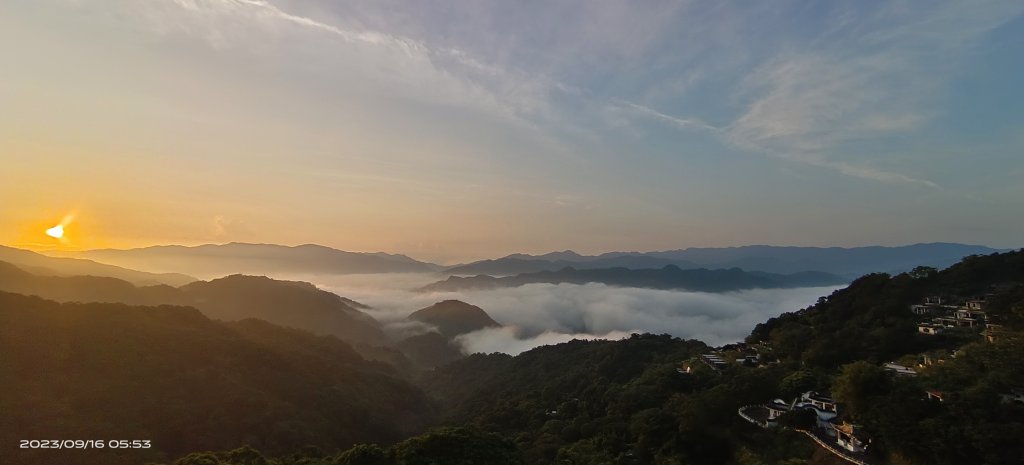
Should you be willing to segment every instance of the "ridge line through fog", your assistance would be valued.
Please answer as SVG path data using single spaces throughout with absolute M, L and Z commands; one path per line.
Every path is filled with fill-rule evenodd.
M 697 339 L 714 346 L 740 341 L 759 323 L 785 312 L 797 311 L 815 303 L 817 299 L 845 286 L 808 287 L 785 289 L 756 289 L 719 293 L 615 287 L 595 283 L 583 284 L 530 284 L 513 288 L 435 293 L 409 293 L 410 284 L 437 276 L 408 274 L 401 276 L 358 277 L 354 285 L 352 277 L 323 278 L 316 284 L 322 288 L 375 307 L 367 312 L 395 334 L 407 335 L 428 330 L 421 324 L 414 324 L 404 320 L 411 312 L 443 300 L 457 299 L 480 307 L 504 327 L 489 328 L 458 336 L 455 340 L 466 353 L 501 352 L 514 355 L 534 347 L 579 339 L 619 339 L 635 332 L 665 333 L 685 339 Z

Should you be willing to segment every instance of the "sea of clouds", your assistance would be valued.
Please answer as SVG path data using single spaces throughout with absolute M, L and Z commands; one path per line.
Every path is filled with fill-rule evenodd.
M 430 329 L 404 320 L 410 313 L 443 300 L 457 299 L 480 307 L 504 327 L 486 329 L 457 337 L 457 341 L 466 353 L 504 352 L 513 355 L 541 345 L 554 344 L 575 339 L 619 339 L 635 332 L 664 333 L 687 339 L 697 339 L 714 346 L 740 341 L 759 323 L 784 312 L 798 310 L 814 303 L 818 297 L 828 295 L 841 286 L 782 289 L 756 289 L 724 293 L 712 293 L 614 287 L 601 284 L 533 284 L 512 288 L 455 292 L 418 293 L 410 290 L 439 279 L 438 275 L 428 274 L 336 276 L 315 281 L 322 288 L 372 306 L 368 313 L 383 323 L 397 337 Z

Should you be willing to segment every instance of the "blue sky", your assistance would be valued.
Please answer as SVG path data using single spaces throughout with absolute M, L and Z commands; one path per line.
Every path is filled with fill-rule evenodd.
M 327 2 L 306 0 L 12 1 L 0 7 L 0 52 L 8 58 L 0 70 L 0 151 L 7 169 L 0 173 L 4 243 L 26 243 L 32 225 L 74 210 L 80 226 L 72 247 L 249 241 L 324 244 L 350 250 L 388 250 L 437 261 L 571 248 L 586 252 L 753 244 L 852 245 L 953 241 L 1015 247 L 1024 232 L 1024 99 L 1018 83 L 1024 82 L 1024 3 L 1017 1 L 800 2 L 422 1 Z

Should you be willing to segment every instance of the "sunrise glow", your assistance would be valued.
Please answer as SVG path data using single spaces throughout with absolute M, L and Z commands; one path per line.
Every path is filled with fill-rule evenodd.
M 62 239 L 64 235 L 64 226 L 59 224 L 55 226 L 46 230 L 46 234 L 51 237 L 58 239 Z
M 0 0 L 0 464 L 306 465 L 435 463 L 505 465 L 618 464 L 719 464 L 1023 465 L 1024 371 L 1024 0 L 532 1 L 472 0 Z

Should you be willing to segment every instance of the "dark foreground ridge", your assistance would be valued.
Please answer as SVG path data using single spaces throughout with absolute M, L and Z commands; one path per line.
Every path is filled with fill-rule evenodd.
M 149 307 L 107 303 L 65 304 L 0 291 L 0 345 L 3 355 L 0 371 L 4 392 L 0 402 L 0 453 L 4 463 L 133 464 L 163 460 L 199 449 L 226 449 L 250 442 L 271 453 L 285 453 L 311 443 L 332 451 L 366 441 L 391 442 L 410 436 L 433 423 L 431 405 L 421 390 L 403 380 L 391 365 L 363 360 L 346 342 L 252 319 L 228 323 L 211 320 L 194 308 L 174 306 Z M 149 450 L 17 450 L 19 439 L 148 439 L 154 447 Z

